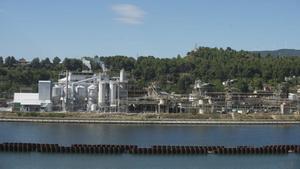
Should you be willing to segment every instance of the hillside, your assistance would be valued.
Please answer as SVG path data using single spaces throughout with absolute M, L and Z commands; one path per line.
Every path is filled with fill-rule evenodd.
M 300 57 L 287 57 L 283 58 L 271 57 L 261 57 L 257 54 L 245 51 L 237 51 L 230 48 L 225 49 L 217 48 L 200 47 L 195 50 L 188 52 L 186 56 L 180 56 L 172 58 L 163 58 L 151 56 L 140 56 L 135 58 L 124 56 L 102 56 L 86 57 L 84 58 L 91 61 L 91 68 L 93 72 L 101 72 L 103 62 L 111 74 L 118 73 L 120 69 L 125 69 L 129 78 L 141 87 L 145 87 L 152 83 L 158 84 L 161 89 L 165 91 L 186 94 L 191 92 L 194 82 L 199 79 L 205 82 L 213 84 L 213 91 L 224 91 L 223 82 L 229 79 L 236 79 L 237 81 L 233 86 L 243 92 L 248 92 L 257 89 L 262 89 L 265 83 L 274 87 L 284 81 L 285 77 L 300 76 Z M 76 58 L 66 58 L 62 61 L 56 56 L 52 61 L 48 58 L 41 60 L 38 58 L 33 59 L 29 64 L 19 64 L 14 57 L 0 57 L 0 98 L 12 98 L 14 92 L 18 91 L 22 88 L 31 88 L 37 92 L 37 84 L 38 80 L 48 80 L 57 81 L 59 72 L 66 70 L 73 71 L 80 71 L 86 68 L 80 59 Z M 299 83 L 296 81 L 289 85 L 295 86 Z
M 300 50 L 292 49 L 281 49 L 277 50 L 273 50 L 257 51 L 251 51 L 255 53 L 260 53 L 262 57 L 263 56 L 267 56 L 269 54 L 272 56 L 300 56 Z

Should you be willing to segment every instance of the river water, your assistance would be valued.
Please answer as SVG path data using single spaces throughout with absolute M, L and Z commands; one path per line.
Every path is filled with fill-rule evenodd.
M 79 143 L 86 144 L 134 144 L 146 147 L 156 144 L 173 145 L 222 145 L 227 146 L 248 145 L 257 146 L 271 144 L 300 144 L 300 125 L 244 125 L 208 126 L 202 125 L 198 126 L 188 125 L 138 125 L 134 124 L 130 125 L 90 124 L 67 124 L 45 123 L 24 123 L 2 122 L 0 125 L 0 142 L 25 142 L 48 143 L 57 143 L 63 145 L 67 145 Z M 26 153 L 8 153 L 4 152 L 0 154 L 0 169 L 4 169 L 8 168 L 13 169 L 48 169 L 52 168 L 71 169 L 95 169 L 93 168 L 113 169 L 194 169 L 202 168 L 209 169 L 248 169 L 252 168 L 261 169 L 300 169 L 300 155 L 293 154 L 283 155 L 176 155 L 132 155 L 128 154 L 114 155 L 69 154 Z

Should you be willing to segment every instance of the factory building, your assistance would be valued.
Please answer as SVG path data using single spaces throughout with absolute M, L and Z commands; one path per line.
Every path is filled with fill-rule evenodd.
M 38 84 L 38 93 L 14 93 L 14 98 L 13 103 L 15 112 L 16 111 L 28 112 L 37 111 L 52 111 L 51 94 L 51 81 L 39 81 Z
M 105 70 L 103 73 L 93 74 L 89 72 L 74 73 L 70 72 L 66 72 L 66 77 L 59 79 L 57 83 L 56 82 L 52 88 L 52 97 L 53 109 L 56 111 L 77 111 L 100 112 L 127 112 L 127 104 L 128 96 L 126 75 L 124 70 L 122 69 L 118 77 L 110 77 Z
M 90 61 L 83 59 L 83 62 L 90 70 L 81 72 L 71 72 L 67 71 L 60 74 L 57 82 L 46 81 L 40 80 L 38 83 L 38 93 L 14 93 L 13 110 L 15 111 L 30 112 L 48 112 L 50 111 L 75 112 L 127 112 L 128 108 L 128 90 L 126 74 L 124 69 L 120 70 L 120 75 L 111 77 L 108 74 L 104 64 L 102 64 L 102 73 L 94 74 L 91 70 Z

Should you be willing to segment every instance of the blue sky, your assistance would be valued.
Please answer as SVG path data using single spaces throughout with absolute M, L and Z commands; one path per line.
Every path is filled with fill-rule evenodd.
M 109 0 L 0 0 L 0 56 L 8 56 L 12 55 L 18 58 L 22 57 L 30 59 L 34 57 L 75 57 L 101 55 L 125 55 L 135 57 L 139 55 L 153 55 L 159 57 L 174 57 L 178 54 L 184 55 L 196 45 L 200 46 L 217 47 L 251 50 L 258 50 L 288 48 L 300 49 L 300 0 L 294 0 L 175 0 L 127 0 L 123 1 Z

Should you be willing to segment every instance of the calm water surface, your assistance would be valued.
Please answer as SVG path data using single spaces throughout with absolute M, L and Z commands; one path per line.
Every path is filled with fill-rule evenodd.
M 156 144 L 163 144 L 206 145 L 222 145 L 226 146 L 247 145 L 286 144 L 300 144 L 300 125 L 284 125 L 274 126 L 270 125 L 228 126 L 198 126 L 152 125 L 119 125 L 97 124 L 57 124 L 51 123 L 47 124 L 37 123 L 14 123 L 4 122 L 0 124 L 0 142 L 26 142 L 49 143 L 57 143 L 63 145 L 69 145 L 74 143 L 95 144 L 136 144 L 142 146 L 148 146 Z M 0 169 L 8 168 L 37 169 L 63 168 L 82 169 L 86 168 L 121 169 L 132 169 L 136 168 L 153 169 L 177 169 L 181 168 L 192 169 L 202 168 L 209 169 L 248 169 L 252 168 L 261 169 L 300 169 L 300 155 L 293 154 L 285 155 L 245 155 L 241 156 L 235 155 L 226 156 L 218 155 L 170 155 L 166 156 L 142 155 L 143 156 L 125 154 L 119 155 L 93 155 L 71 154 L 52 154 L 30 153 L 0 153 Z

